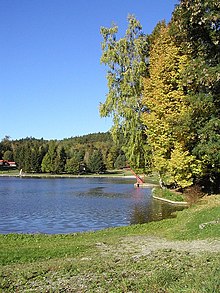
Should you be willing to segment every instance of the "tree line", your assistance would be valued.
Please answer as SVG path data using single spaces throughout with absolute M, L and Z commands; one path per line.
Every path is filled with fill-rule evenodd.
M 157 172 L 160 179 L 161 186 L 167 186 L 183 190 L 188 187 L 196 185 L 211 192 L 217 192 L 220 188 L 220 67 L 220 3 L 213 0 L 181 0 L 174 10 L 171 20 L 168 24 L 163 21 L 159 22 L 149 36 L 145 34 L 139 21 L 132 14 L 128 18 L 128 27 L 123 37 L 117 38 L 118 28 L 115 24 L 109 28 L 101 27 L 101 33 L 103 38 L 101 62 L 108 67 L 107 79 L 109 90 L 105 102 L 100 105 L 100 116 L 112 116 L 114 124 L 111 131 L 115 142 L 120 137 L 122 144 L 122 148 L 131 166 L 144 172 Z
M 101 27 L 101 33 L 103 40 L 101 61 L 107 68 L 108 93 L 105 102 L 100 105 L 100 113 L 101 117 L 112 116 L 113 124 L 111 132 L 94 134 L 57 141 L 49 141 L 30 138 L 12 141 L 6 137 L 0 144 L 0 158 L 15 160 L 19 167 L 28 172 L 72 173 L 77 174 L 81 172 L 103 172 L 107 169 L 124 167 L 127 163 L 137 171 L 147 173 L 154 172 L 158 174 L 161 185 L 176 188 L 180 190 L 196 185 L 210 192 L 216 192 L 220 190 L 220 67 L 220 4 L 213 0 L 180 0 L 178 5 L 176 5 L 170 22 L 160 21 L 149 36 L 144 33 L 140 22 L 132 14 L 128 18 L 128 27 L 123 37 L 117 38 L 118 28 L 115 24 L 111 28 Z
M 18 168 L 26 172 L 48 173 L 59 174 L 66 173 L 70 174 L 93 173 L 101 173 L 109 170 L 122 168 L 126 166 L 126 158 L 124 153 L 121 149 L 120 145 L 113 142 L 111 134 L 108 132 L 106 133 L 95 133 L 62 140 L 50 140 L 38 139 L 30 137 L 18 140 L 12 140 L 8 137 L 5 137 L 0 143 L 0 158 L 4 160 L 15 161 Z

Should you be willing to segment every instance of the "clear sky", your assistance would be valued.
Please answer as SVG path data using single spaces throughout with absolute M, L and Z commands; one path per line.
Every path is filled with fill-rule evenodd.
M 0 103 L 1 109 L 0 140 L 7 135 L 14 139 L 29 137 L 52 139 L 60 139 L 97 132 L 104 132 L 109 130 L 111 126 L 111 119 L 99 117 L 99 103 L 104 101 L 107 93 L 106 72 L 107 68 L 100 64 L 102 38 L 99 31 L 101 26 L 110 27 L 113 21 L 119 26 L 119 34 L 123 35 L 127 27 L 127 14 L 134 14 L 141 23 L 146 34 L 151 33 L 157 22 L 164 19 L 169 22 L 173 10 L 179 0 L 0 0 Z

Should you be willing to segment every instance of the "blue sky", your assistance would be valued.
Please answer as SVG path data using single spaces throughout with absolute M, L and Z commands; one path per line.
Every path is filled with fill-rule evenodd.
M 100 64 L 102 38 L 99 31 L 101 26 L 110 27 L 113 21 L 119 26 L 119 35 L 123 35 L 127 26 L 127 14 L 134 14 L 141 23 L 145 33 L 151 33 L 157 22 L 163 19 L 169 21 L 174 7 L 179 0 L 34 0 L 0 0 L 0 96 L 1 110 L 0 139 L 8 135 L 13 139 L 29 137 L 52 139 L 60 139 L 97 132 L 104 132 L 109 130 L 111 126 L 111 119 L 99 117 L 99 103 L 104 101 L 107 93 L 106 72 L 107 68 Z

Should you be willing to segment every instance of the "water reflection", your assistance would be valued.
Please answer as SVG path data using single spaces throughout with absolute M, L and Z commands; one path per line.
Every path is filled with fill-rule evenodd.
M 158 220 L 172 216 L 172 212 L 177 208 L 162 202 L 153 200 L 151 194 L 151 189 L 133 188 L 134 180 L 125 179 L 101 178 L 51 179 L 4 178 L 0 178 L 0 233 L 38 233 L 69 233 L 82 231 L 95 230 L 112 227 L 148 222 L 154 220 Z
M 184 209 L 184 207 L 177 206 L 171 205 L 167 203 L 161 202 L 157 200 L 153 200 L 149 203 L 144 204 L 146 205 L 140 204 L 136 204 L 133 209 L 133 212 L 131 218 L 131 224 L 141 224 L 153 221 L 158 221 L 164 219 L 177 217 L 175 216 L 177 215 L 173 214 L 175 211 L 179 211 Z

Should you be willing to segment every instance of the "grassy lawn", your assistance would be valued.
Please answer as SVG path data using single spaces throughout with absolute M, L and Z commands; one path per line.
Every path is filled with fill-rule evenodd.
M 220 232 L 218 220 L 220 216 L 220 196 L 205 197 L 197 204 L 178 213 L 176 218 L 146 224 L 117 228 L 113 228 L 95 232 L 81 233 L 62 235 L 44 235 L 40 234 L 30 235 L 18 234 L 0 235 L 0 292 L 154 292 L 220 292 Z M 205 223 L 204 228 L 200 229 L 200 225 Z
M 0 169 L 0 175 L 14 176 L 19 175 L 19 170 L 15 169 L 13 170 L 4 170 Z

